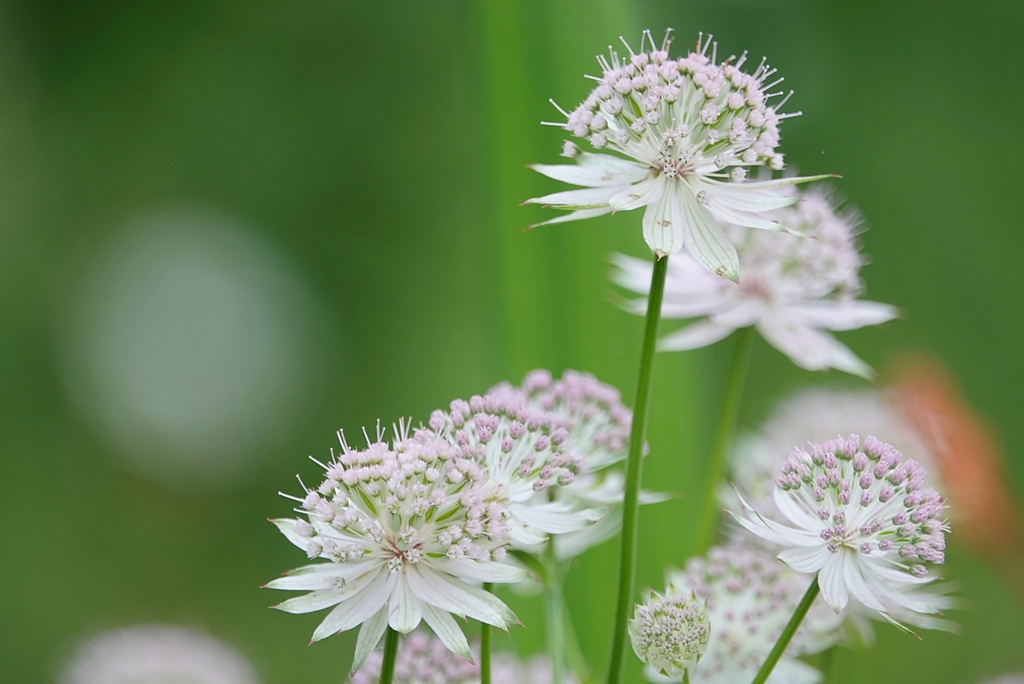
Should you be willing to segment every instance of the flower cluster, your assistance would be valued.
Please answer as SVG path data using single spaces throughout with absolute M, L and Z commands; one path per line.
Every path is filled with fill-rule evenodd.
M 740 547 L 714 547 L 702 558 L 691 558 L 684 571 L 669 572 L 668 583 L 681 592 L 694 594 L 707 602 L 712 630 L 707 650 L 692 671 L 690 679 L 707 684 L 729 684 L 752 679 L 781 633 L 811 579 L 798 575 L 764 552 Z M 818 603 L 804 622 L 768 681 L 772 683 L 811 684 L 820 680 L 820 673 L 793 656 L 821 652 L 836 643 L 840 619 L 822 603 Z
M 616 211 L 646 207 L 642 231 L 649 246 L 659 257 L 676 253 L 684 247 L 708 270 L 736 280 L 738 265 L 736 251 L 717 221 L 753 228 L 783 231 L 786 227 L 759 214 L 796 202 L 792 196 L 770 192 L 773 188 L 814 179 L 798 178 L 746 183 L 749 167 L 783 168 L 783 156 L 777 153 L 780 121 L 788 116 L 777 113 L 789 96 L 769 105 L 779 93 L 768 92 L 782 80 L 763 60 L 751 75 L 741 70 L 747 54 L 717 62 L 717 43 L 700 39 L 696 51 L 678 59 L 669 57 L 670 32 L 658 47 L 649 32 L 644 32 L 639 52 L 630 51 L 628 60 L 611 51 L 608 58 L 597 57 L 603 72 L 594 91 L 558 125 L 598 149 L 606 148 L 636 161 L 605 154 L 577 153 L 575 146 L 567 146 L 567 154 L 576 157 L 577 165 L 537 165 L 532 168 L 549 177 L 585 187 L 527 201 L 576 211 L 545 223 L 552 223 L 587 218 Z
M 452 653 L 438 640 L 418 631 L 410 635 L 399 650 L 395 665 L 393 684 L 480 684 L 479 666 L 472 662 Z M 509 653 L 496 653 L 492 655 L 491 672 L 491 684 L 553 684 L 551 662 L 545 657 L 537 657 L 525 662 Z M 383 658 L 381 651 L 374 651 L 351 677 L 350 684 L 378 684 Z M 567 674 L 563 679 L 564 684 L 576 684 L 575 678 Z
M 66 665 L 59 679 L 60 684 L 107 684 L 116 683 L 159 684 L 169 682 L 187 682 L 191 684 L 257 684 L 258 679 L 251 665 L 235 650 L 210 636 L 187 628 L 161 625 L 145 625 L 120 629 L 103 633 L 86 642 Z
M 637 657 L 657 673 L 671 678 L 682 677 L 685 670 L 694 668 L 706 650 L 710 638 L 711 628 L 706 601 L 699 601 L 694 592 L 686 593 L 670 585 L 663 596 L 653 591 L 645 603 L 636 606 L 635 613 L 628 626 L 629 637 Z
M 380 435 L 363 450 L 351 448 L 340 433 L 342 452 L 325 467 L 326 477 L 318 487 L 307 491 L 298 511 L 307 518 L 274 520 L 286 537 L 310 556 L 331 562 L 302 567 L 269 584 L 269 588 L 311 591 L 276 606 L 286 612 L 305 613 L 335 606 L 312 635 L 315 640 L 361 625 L 355 667 L 379 641 L 387 626 L 406 634 L 424 620 L 449 648 L 468 657 L 468 643 L 451 615 L 467 616 L 504 629 L 518 619 L 498 598 L 474 585 L 478 582 L 513 582 L 522 580 L 525 574 L 503 560 L 512 532 L 508 510 L 491 500 L 478 456 L 425 429 L 410 435 L 405 425 L 399 425 L 390 444 Z
M 749 507 L 737 520 L 748 530 L 768 541 L 786 547 L 778 557 L 798 572 L 819 573 L 819 583 L 824 600 L 838 612 L 848 604 L 851 594 L 858 603 L 891 619 L 891 606 L 917 613 L 933 613 L 937 611 L 916 588 L 930 581 L 926 564 L 943 564 L 945 547 L 942 497 L 935 490 L 925 486 L 926 471 L 913 460 L 905 459 L 894 447 L 869 436 L 862 443 L 855 434 L 845 439 L 837 439 L 795 450 L 783 464 L 776 482 L 775 503 L 792 527 L 768 519 Z
M 856 299 L 862 290 L 858 271 L 864 260 L 858 251 L 856 218 L 836 211 L 829 197 L 819 190 L 798 195 L 800 202 L 772 214 L 779 222 L 798 230 L 807 237 L 761 231 L 750 232 L 727 226 L 726 232 L 738 250 L 743 276 L 735 283 L 714 276 L 689 257 L 676 258 L 669 264 L 662 313 L 665 318 L 701 318 L 678 331 L 661 338 L 661 350 L 689 350 L 713 344 L 740 328 L 755 326 L 762 336 L 799 366 L 809 370 L 835 369 L 870 378 L 872 369 L 825 330 L 850 330 L 895 319 L 899 312 L 892 306 Z M 652 268 L 650 262 L 615 254 L 613 280 L 626 289 L 646 295 Z M 645 298 L 627 303 L 628 310 L 642 314 L 646 308 Z
M 890 444 L 899 444 L 904 457 L 912 459 L 927 470 L 929 483 L 933 485 L 937 479 L 933 470 L 934 457 L 926 439 L 912 426 L 899 403 L 889 393 L 877 390 L 850 390 L 811 388 L 793 395 L 780 403 L 755 433 L 741 436 L 731 453 L 730 480 L 733 486 L 723 486 L 719 497 L 727 507 L 738 507 L 737 490 L 754 510 L 774 520 L 780 515 L 774 501 L 775 479 L 786 455 L 794 445 L 825 440 L 841 434 L 870 434 Z M 745 538 L 749 538 L 743 529 L 734 527 Z

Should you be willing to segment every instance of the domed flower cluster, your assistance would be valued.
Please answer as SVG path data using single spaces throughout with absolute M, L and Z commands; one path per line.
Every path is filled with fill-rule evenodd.
M 743 275 L 736 283 L 712 276 L 691 258 L 676 258 L 669 264 L 662 313 L 664 318 L 702 318 L 661 339 L 660 350 L 689 350 L 713 344 L 740 328 L 755 326 L 762 336 L 797 365 L 810 371 L 834 368 L 864 377 L 871 377 L 872 369 L 826 331 L 851 330 L 892 320 L 899 312 L 892 306 L 857 299 L 862 287 L 857 273 L 864 260 L 858 251 L 856 223 L 851 216 L 837 213 L 825 192 L 814 191 L 802 194 L 799 203 L 771 214 L 783 223 L 797 229 L 807 237 L 760 231 L 750 232 L 731 227 L 727 232 L 738 249 Z M 615 254 L 612 279 L 622 287 L 646 295 L 650 282 L 652 265 L 646 261 Z M 646 309 L 646 298 L 627 303 L 628 310 L 642 315 Z
M 482 502 L 505 512 L 509 536 L 513 543 L 524 547 L 545 543 L 548 534 L 562 534 L 578 530 L 592 523 L 596 516 L 593 511 L 578 510 L 569 502 L 555 500 L 553 488 L 571 485 L 586 466 L 585 457 L 572 451 L 565 419 L 531 405 L 523 393 L 501 389 L 482 396 L 473 396 L 470 401 L 454 400 L 448 412 L 438 410 L 431 415 L 430 428 L 443 440 L 452 443 L 459 454 L 477 464 L 484 475 L 481 485 Z
M 686 593 L 670 584 L 664 595 L 652 592 L 645 603 L 636 606 L 634 617 L 628 622 L 629 637 L 637 657 L 655 672 L 670 678 L 681 678 L 687 669 L 693 669 L 707 648 L 711 631 L 707 604 L 692 593 Z
M 897 449 L 870 436 L 861 442 L 855 434 L 845 439 L 837 439 L 795 450 L 783 464 L 776 482 L 775 504 L 791 526 L 772 521 L 745 504 L 745 515 L 736 516 L 738 522 L 757 536 L 786 548 L 777 557 L 799 572 L 816 573 L 824 600 L 837 612 L 845 608 L 851 596 L 862 605 L 892 620 L 890 605 L 909 612 L 930 614 L 938 611 L 917 588 L 930 581 L 927 565 L 944 563 L 945 531 L 943 498 L 933 489 L 925 487 L 926 473 L 913 459 L 904 460 Z
M 713 547 L 704 558 L 692 558 L 684 571 L 669 572 L 668 583 L 682 593 L 692 593 L 707 603 L 712 630 L 707 650 L 691 672 L 691 680 L 708 684 L 730 684 L 748 681 L 755 675 L 781 633 L 807 587 L 809 579 L 792 571 L 764 552 L 740 547 Z M 820 601 L 803 622 L 793 641 L 769 678 L 768 683 L 813 684 L 821 679 L 820 673 L 794 656 L 823 651 L 836 643 L 840 619 Z
M 777 520 L 779 513 L 774 501 L 775 480 L 786 455 L 794 445 L 826 440 L 841 434 L 870 434 L 891 444 L 899 444 L 904 457 L 912 459 L 927 470 L 929 483 L 937 481 L 932 466 L 934 458 L 927 441 L 913 426 L 897 401 L 887 392 L 876 390 L 850 390 L 811 388 L 798 393 L 781 402 L 756 432 L 741 436 L 731 454 L 730 479 L 733 486 L 722 486 L 720 499 L 728 507 L 738 507 L 737 490 L 754 510 L 767 517 Z M 750 538 L 742 528 L 733 527 L 745 540 Z
M 187 628 L 162 625 L 144 625 L 125 628 L 103 633 L 87 641 L 65 666 L 59 679 L 60 684 L 163 684 L 171 682 L 187 682 L 191 684 L 257 684 L 258 678 L 250 664 L 234 649 L 208 635 Z
M 519 388 L 504 383 L 492 389 L 490 394 L 519 393 L 529 405 L 552 416 L 558 426 L 568 432 L 568 447 L 581 467 L 570 484 L 558 487 L 552 494 L 556 500 L 570 505 L 572 510 L 589 511 L 595 524 L 551 538 L 558 559 L 572 558 L 616 534 L 621 524 L 621 517 L 614 508 L 622 502 L 624 479 L 619 471 L 607 468 L 626 458 L 632 414 L 622 403 L 619 391 L 589 374 L 568 370 L 557 380 L 547 370 L 537 370 L 528 374 Z M 644 502 L 660 501 L 661 497 L 645 493 Z M 543 494 L 540 502 L 550 500 L 550 494 Z
M 771 192 L 774 188 L 815 178 L 797 178 L 745 183 L 749 167 L 783 168 L 783 157 L 777 153 L 780 121 L 788 116 L 777 113 L 789 96 L 769 105 L 769 101 L 783 93 L 768 91 L 783 80 L 763 61 L 751 75 L 741 70 L 747 54 L 717 62 L 717 43 L 701 38 L 695 51 L 678 59 L 669 57 L 670 32 L 658 47 L 649 32 L 644 32 L 639 50 L 625 59 L 610 49 L 609 58 L 597 57 L 603 72 L 595 90 L 558 125 L 598 149 L 606 148 L 635 161 L 604 154 L 566 152 L 576 157 L 577 165 L 537 165 L 532 168 L 551 178 L 586 187 L 527 200 L 575 212 L 546 222 L 551 223 L 587 218 L 616 211 L 647 207 L 642 225 L 645 240 L 658 257 L 675 253 L 685 247 L 709 271 L 736 280 L 739 265 L 736 250 L 717 222 L 770 230 L 786 230 L 785 226 L 760 215 L 796 202 L 793 196 Z
M 438 640 L 422 632 L 414 632 L 404 641 L 396 659 L 393 684 L 480 684 L 479 666 L 472 662 L 452 653 Z M 553 684 L 551 665 L 547 658 L 537 657 L 525 662 L 509 653 L 493 653 L 491 665 L 491 684 Z M 383 658 L 381 651 L 374 651 L 351 677 L 350 684 L 378 684 Z M 564 684 L 576 684 L 576 680 L 570 674 L 563 678 Z
M 308 489 L 297 510 L 306 518 L 273 521 L 289 540 L 312 557 L 331 562 L 302 567 L 266 585 L 271 588 L 312 592 L 276 606 L 290 613 L 306 613 L 335 606 L 315 631 L 313 641 L 362 625 L 356 649 L 356 668 L 380 639 L 387 626 L 406 634 L 424 620 L 451 650 L 469 657 L 469 644 L 451 615 L 467 616 L 504 629 L 518 619 L 498 598 L 474 585 L 479 582 L 509 583 L 524 580 L 524 572 L 503 562 L 512 531 L 509 511 L 494 500 L 475 448 L 467 440 L 464 448 L 424 429 L 409 435 L 405 425 L 399 425 L 390 444 L 380 435 L 363 450 L 351 448 L 340 433 L 342 453 L 325 466 L 326 478 L 316 489 Z

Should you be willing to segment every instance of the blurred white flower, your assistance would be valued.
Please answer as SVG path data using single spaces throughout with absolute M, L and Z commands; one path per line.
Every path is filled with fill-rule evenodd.
M 893 606 L 903 613 L 932 615 L 941 611 L 932 594 L 920 589 L 932 581 L 926 566 L 915 561 L 936 564 L 944 563 L 945 531 L 943 498 L 933 489 L 925 487 L 925 470 L 911 459 L 903 460 L 897 449 L 870 436 L 862 443 L 855 435 L 795 450 L 782 465 L 775 492 L 775 505 L 792 527 L 767 518 L 742 501 L 744 512 L 733 517 L 749 531 L 784 549 L 777 557 L 798 572 L 816 573 L 823 598 L 837 613 L 848 605 L 850 598 L 899 626 Z
M 424 620 L 450 649 L 466 657 L 471 656 L 465 636 L 452 616 L 470 617 L 505 630 L 518 619 L 496 596 L 476 586 L 479 582 L 506 583 L 523 580 L 526 573 L 506 563 L 504 546 L 511 541 L 509 510 L 488 495 L 488 482 L 475 455 L 424 429 L 409 436 L 405 425 L 399 425 L 389 445 L 381 435 L 363 451 L 350 448 L 340 433 L 342 453 L 325 466 L 327 478 L 314 489 L 308 489 L 297 510 L 307 518 L 273 520 L 289 540 L 313 558 L 323 558 L 331 562 L 304 566 L 266 585 L 271 588 L 312 592 L 276 606 L 286 612 L 305 613 L 335 606 L 312 635 L 314 641 L 361 625 L 353 668 L 357 668 L 382 637 L 386 627 L 408 634 Z M 523 428 L 535 440 L 536 434 Z
M 393 684 L 479 684 L 480 680 L 478 665 L 451 652 L 438 640 L 422 632 L 414 632 L 400 644 L 396 660 Z M 492 684 L 552 684 L 552 669 L 549 660 L 543 656 L 536 656 L 526 662 L 509 653 L 494 652 L 492 656 L 491 677 Z M 381 651 L 374 651 L 351 677 L 350 684 L 378 684 L 383 657 Z M 576 679 L 567 673 L 563 680 L 564 684 L 576 684 Z
M 703 684 L 732 684 L 750 681 L 762 665 L 803 595 L 811 578 L 794 572 L 771 556 L 759 550 L 736 547 L 712 547 L 705 558 L 691 558 L 684 571 L 669 571 L 668 582 L 682 592 L 694 594 L 707 602 L 712 629 L 707 650 L 691 672 L 691 681 Z M 821 673 L 794 656 L 821 652 L 838 642 L 841 620 L 820 600 L 814 605 L 768 680 L 769 684 L 814 684 L 821 680 Z M 647 670 L 647 676 L 653 681 L 668 681 L 654 672 Z
M 121 629 L 102 633 L 86 642 L 74 655 L 64 668 L 59 678 L 60 684 L 162 684 L 177 683 L 200 684 L 257 684 L 258 679 L 251 665 L 234 649 L 208 635 L 187 628 L 159 625 L 146 625 Z
M 707 602 L 698 599 L 694 593 L 684 591 L 670 584 L 663 595 L 651 591 L 644 603 L 636 606 L 634 616 L 628 623 L 628 633 L 634 652 L 641 661 L 655 672 L 669 678 L 681 678 L 686 670 L 693 670 L 707 649 L 712 626 L 709 619 Z
M 603 72 L 594 91 L 570 114 L 559 109 L 567 121 L 554 124 L 587 141 L 596 149 L 607 148 L 628 157 L 577 152 L 575 145 L 567 146 L 562 154 L 576 157 L 577 165 L 536 165 L 531 167 L 550 178 L 586 187 L 531 199 L 526 201 L 575 211 L 544 223 L 563 222 L 644 207 L 643 236 L 658 258 L 686 248 L 706 270 L 736 280 L 739 266 L 736 250 L 718 222 L 776 231 L 790 228 L 760 214 L 795 203 L 795 196 L 773 192 L 777 188 L 818 178 L 791 178 L 745 183 L 748 168 L 766 166 L 778 170 L 784 167 L 782 155 L 777 153 L 780 120 L 797 114 L 778 115 L 789 95 L 771 105 L 767 103 L 782 92 L 768 92 L 782 80 L 763 60 L 752 75 L 740 70 L 747 54 L 717 62 L 717 43 L 700 38 L 695 51 L 679 59 L 669 58 L 670 31 L 659 47 L 645 30 L 638 54 L 623 41 L 631 56 L 622 60 L 614 50 L 597 58 Z
M 762 336 L 797 365 L 808 370 L 836 369 L 864 377 L 871 377 L 872 369 L 826 331 L 850 330 L 891 320 L 899 314 L 893 306 L 858 299 L 862 285 L 857 273 L 864 260 L 858 249 L 855 217 L 837 213 L 827 195 L 819 190 L 802 194 L 799 203 L 771 214 L 779 221 L 800 230 L 808 238 L 778 233 L 740 231 L 733 227 L 727 231 L 739 251 L 743 274 L 737 284 L 710 275 L 690 257 L 675 259 L 669 264 L 662 313 L 664 318 L 701 318 L 680 330 L 662 337 L 658 347 L 663 350 L 689 350 L 713 344 L 740 328 L 755 326 Z M 647 261 L 616 254 L 612 279 L 621 286 L 646 296 L 653 266 Z M 646 298 L 629 302 L 626 309 L 641 314 L 646 311 Z

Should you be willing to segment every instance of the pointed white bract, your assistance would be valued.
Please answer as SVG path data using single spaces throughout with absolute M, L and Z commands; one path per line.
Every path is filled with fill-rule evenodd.
M 789 97 L 769 90 L 783 80 L 763 60 L 751 75 L 741 70 L 747 55 L 717 61 L 717 43 L 701 38 L 695 51 L 678 59 L 669 57 L 670 31 L 659 47 L 645 30 L 639 51 L 623 59 L 612 49 L 607 57 L 597 57 L 603 73 L 591 94 L 558 125 L 598 149 L 609 149 L 627 158 L 600 153 L 579 153 L 575 145 L 567 145 L 563 155 L 576 156 L 576 165 L 536 165 L 531 168 L 551 178 L 584 187 L 526 201 L 573 211 L 546 224 L 589 218 L 622 210 L 644 208 L 643 237 L 658 258 L 686 249 L 706 270 L 736 280 L 739 266 L 736 250 L 719 223 L 772 230 L 787 230 L 787 225 L 763 218 L 760 213 L 794 203 L 795 196 L 777 193 L 779 187 L 821 178 L 814 177 L 745 183 L 750 167 L 783 168 L 783 157 L 777 153 L 781 115 L 777 111 Z
M 660 340 L 659 349 L 676 351 L 689 350 L 715 343 L 739 328 L 755 326 L 762 337 L 802 368 L 813 371 L 833 368 L 864 377 L 871 377 L 872 369 L 829 333 L 883 323 L 897 317 L 899 311 L 891 306 L 858 299 L 862 287 L 858 272 L 864 261 L 857 243 L 857 223 L 854 217 L 837 212 L 825 192 L 815 191 L 803 194 L 796 205 L 776 211 L 770 215 L 808 237 L 761 231 L 742 231 L 732 226 L 726 231 L 738 248 L 742 274 L 738 282 L 730 282 L 707 273 L 696 261 L 683 255 L 669 264 L 662 313 L 663 318 L 700 318 Z M 614 254 L 612 280 L 628 290 L 647 295 L 652 267 L 648 261 Z M 628 310 L 642 315 L 647 307 L 645 298 L 627 303 Z
M 777 557 L 798 572 L 817 573 L 823 599 L 838 613 L 852 601 L 897 624 L 902 614 L 931 616 L 941 611 L 935 597 L 945 598 L 925 588 L 933 579 L 927 566 L 944 563 L 945 530 L 943 497 L 925 485 L 926 472 L 913 460 L 904 458 L 895 448 L 870 436 L 862 443 L 855 434 L 845 439 L 837 439 L 795 450 L 783 464 L 776 482 L 775 503 L 785 522 L 770 519 L 743 502 L 744 510 L 733 517 L 752 533 L 784 549 Z
M 796 607 L 812 578 L 794 572 L 764 551 L 736 547 L 713 547 L 704 558 L 691 558 L 684 571 L 668 572 L 668 583 L 684 594 L 692 593 L 707 603 L 712 629 L 706 652 L 691 670 L 690 680 L 704 684 L 731 684 L 750 681 L 762 665 Z M 769 679 L 769 684 L 815 684 L 821 680 L 821 673 L 795 657 L 823 651 L 837 643 L 841 620 L 820 600 L 811 610 Z M 679 677 L 669 680 L 648 668 L 646 675 L 651 681 L 678 681 Z
M 187 682 L 191 684 L 257 684 L 258 679 L 251 665 L 234 649 L 208 635 L 187 628 L 161 625 L 145 625 L 105 632 L 87 641 L 64 667 L 59 679 L 60 684 L 164 684 L 170 682 Z
M 504 561 L 511 534 L 509 511 L 491 495 L 477 455 L 426 429 L 411 435 L 402 423 L 389 443 L 379 434 L 364 450 L 350 448 L 340 433 L 342 451 L 325 466 L 326 478 L 316 489 L 308 489 L 297 511 L 306 518 L 273 521 L 290 541 L 313 557 L 330 562 L 305 566 L 267 584 L 269 588 L 312 592 L 280 604 L 277 608 L 294 614 L 333 608 L 313 634 L 313 641 L 362 625 L 356 648 L 355 669 L 376 645 L 387 627 L 406 634 L 425 621 L 449 649 L 469 658 L 468 642 L 452 616 L 467 617 L 504 629 L 518 620 L 502 601 L 477 586 L 480 582 L 503 583 L 522 581 L 525 573 Z
M 479 665 L 449 651 L 439 640 L 417 630 L 402 642 L 396 659 L 393 684 L 480 684 Z M 541 655 L 525 662 L 510 653 L 496 652 L 492 654 L 491 671 L 491 684 L 552 684 L 553 679 L 550 661 Z M 378 684 L 383 657 L 381 651 L 374 651 L 357 671 L 351 675 L 350 684 Z M 564 684 L 576 684 L 576 679 L 569 673 L 563 679 Z
M 578 507 L 573 502 L 558 500 L 558 488 L 570 485 L 586 466 L 584 456 L 572 452 L 564 419 L 530 404 L 525 394 L 507 387 L 500 387 L 485 395 L 472 397 L 469 402 L 458 400 L 452 402 L 448 412 L 436 411 L 431 415 L 430 426 L 441 438 L 450 442 L 459 454 L 478 463 L 482 474 L 481 486 L 482 504 L 504 512 L 509 536 L 513 544 L 521 548 L 536 546 L 547 541 L 548 536 L 573 532 L 591 525 L 599 516 L 599 511 Z
M 712 628 L 706 601 L 699 600 L 693 592 L 685 592 L 670 584 L 663 595 L 651 591 L 645 603 L 636 605 L 634 617 L 629 621 L 628 630 L 630 641 L 637 657 L 654 672 L 672 679 L 681 678 L 687 669 L 693 670 L 707 648 Z
M 569 435 L 565 447 L 579 466 L 571 481 L 549 492 L 540 492 L 533 499 L 538 504 L 546 504 L 552 499 L 567 505 L 573 510 L 586 511 L 595 523 L 581 529 L 556 535 L 551 538 L 557 558 L 561 560 L 572 558 L 615 535 L 621 526 L 621 512 L 619 508 L 624 496 L 624 478 L 618 470 L 608 468 L 626 459 L 632 415 L 630 410 L 622 404 L 620 391 L 589 374 L 568 370 L 558 379 L 554 379 L 549 371 L 537 370 L 528 374 L 519 388 L 504 383 L 492 389 L 489 394 L 518 393 L 528 405 L 546 414 Z M 649 503 L 664 500 L 662 496 L 644 492 L 640 502 Z

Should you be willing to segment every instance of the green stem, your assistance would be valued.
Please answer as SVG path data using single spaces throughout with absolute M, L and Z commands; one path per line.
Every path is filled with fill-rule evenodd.
M 491 684 L 491 641 L 492 629 L 490 625 L 481 622 L 480 663 L 480 680 L 481 684 Z M 483 583 L 483 589 L 488 592 L 492 591 L 493 585 L 489 583 Z
M 683 675 L 682 684 L 690 684 L 689 668 L 687 668 L 686 670 L 685 668 Z
M 391 684 L 393 678 L 399 642 L 399 633 L 388 626 L 386 631 L 384 651 L 379 680 L 379 684 Z
M 551 661 L 552 669 L 552 684 L 562 684 L 564 678 L 565 656 L 565 643 L 564 602 L 560 576 L 552 554 L 550 568 L 552 575 L 545 590 L 545 627 L 548 655 Z M 549 552 L 553 550 L 553 546 L 549 541 L 548 548 Z
M 713 543 L 717 527 L 719 510 L 718 491 L 725 474 L 726 462 L 736 426 L 755 333 L 753 326 L 737 330 L 735 345 L 713 444 L 699 521 L 696 551 L 695 555 L 702 556 Z
M 627 637 L 627 622 L 630 614 L 635 582 L 641 470 L 655 354 L 668 261 L 668 257 L 663 257 L 654 261 L 648 301 L 634 412 L 631 428 L 623 508 L 623 522 L 616 612 L 607 683 L 618 684 L 622 681 L 625 667 L 624 656 Z
M 767 680 L 781 656 L 789 644 L 817 596 L 819 592 L 818 576 L 815 575 L 799 604 L 773 647 L 764 663 L 753 680 L 751 684 L 764 684 Z

